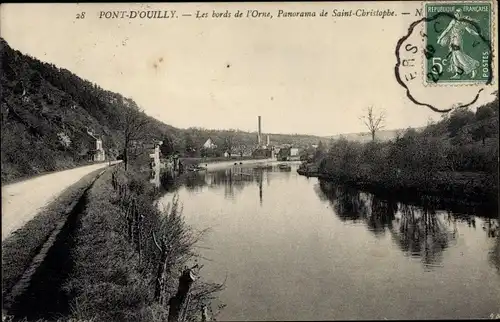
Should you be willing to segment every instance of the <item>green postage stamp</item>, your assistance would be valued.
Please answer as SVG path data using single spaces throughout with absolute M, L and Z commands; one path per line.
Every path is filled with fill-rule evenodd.
M 426 35 L 425 60 L 425 76 L 427 84 L 460 84 L 491 83 L 492 77 L 492 47 L 492 2 L 469 2 L 447 2 L 425 3 L 426 24 L 424 27 Z

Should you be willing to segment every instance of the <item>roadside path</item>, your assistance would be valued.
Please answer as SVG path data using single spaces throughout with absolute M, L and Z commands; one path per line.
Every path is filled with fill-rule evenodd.
M 12 232 L 20 228 L 39 213 L 42 208 L 46 206 L 58 196 L 66 189 L 78 181 L 87 174 L 102 168 L 108 167 L 108 162 L 96 164 L 52 173 L 8 185 L 2 187 L 2 241 L 6 239 Z M 117 161 L 110 163 L 113 164 L 117 163 Z

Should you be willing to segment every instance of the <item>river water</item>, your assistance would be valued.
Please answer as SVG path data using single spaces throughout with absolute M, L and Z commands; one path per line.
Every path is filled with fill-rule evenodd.
M 211 228 L 200 243 L 203 267 L 202 274 L 205 280 L 225 283 L 226 287 L 219 296 L 226 305 L 217 320 L 291 320 L 487 318 L 500 313 L 500 241 L 499 221 L 496 213 L 478 215 L 430 207 L 416 206 L 382 198 L 357 190 L 297 175 L 297 164 L 287 171 L 276 166 L 255 168 L 251 165 L 234 166 L 229 168 L 191 174 L 176 190 L 183 207 L 183 213 L 189 225 L 196 229 Z M 160 200 L 164 205 L 171 201 L 174 192 L 169 192 Z

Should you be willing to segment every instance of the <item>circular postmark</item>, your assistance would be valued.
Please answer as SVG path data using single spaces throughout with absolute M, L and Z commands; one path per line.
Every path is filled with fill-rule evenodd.
M 395 76 L 399 84 L 405 88 L 407 97 L 415 104 L 428 107 L 437 112 L 448 112 L 457 107 L 464 107 L 474 104 L 478 99 L 481 92 L 493 84 L 493 76 L 492 17 L 491 3 L 487 2 L 464 3 L 434 2 L 424 6 L 425 16 L 411 24 L 408 29 L 408 33 L 398 41 L 395 51 L 397 61 L 395 67 Z

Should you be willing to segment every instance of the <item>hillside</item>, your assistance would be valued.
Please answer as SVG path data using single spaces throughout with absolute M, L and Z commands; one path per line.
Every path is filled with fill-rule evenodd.
M 52 64 L 45 63 L 11 48 L 6 41 L 0 38 L 0 47 L 2 70 L 0 82 L 2 88 L 1 105 L 1 144 L 2 184 L 49 171 L 59 170 L 73 167 L 87 163 L 89 152 L 95 148 L 95 140 L 87 133 L 90 131 L 101 139 L 107 157 L 116 158 L 124 148 L 123 131 L 124 119 L 127 112 L 139 108 L 135 102 L 119 94 L 108 91 L 89 81 L 82 79 L 68 70 L 59 68 Z M 173 148 L 183 154 L 191 148 L 199 149 L 209 136 L 219 145 L 230 138 L 234 146 L 239 145 L 253 146 L 256 141 L 256 133 L 237 131 L 208 130 L 199 128 L 181 129 L 175 128 L 142 113 L 148 124 L 140 139 L 146 141 L 153 139 L 172 140 Z M 298 145 L 316 144 L 320 138 L 315 136 L 278 134 L 271 137 L 274 144 L 288 143 Z
M 129 110 L 136 104 L 120 95 L 104 90 L 97 85 L 81 79 L 67 70 L 45 63 L 12 49 L 4 40 L 0 39 L 2 63 L 1 84 L 2 89 L 1 112 L 2 116 L 1 143 L 2 184 L 8 182 L 40 173 L 74 167 L 88 162 L 88 152 L 95 147 L 95 140 L 88 134 L 88 130 L 102 139 L 104 148 L 108 156 L 116 157 L 122 147 L 120 135 L 121 123 L 124 111 Z M 163 124 L 160 126 L 150 117 L 151 124 L 147 136 L 161 136 L 174 129 Z

